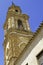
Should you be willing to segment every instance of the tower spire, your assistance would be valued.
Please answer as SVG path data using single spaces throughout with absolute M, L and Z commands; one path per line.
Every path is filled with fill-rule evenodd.
M 12 0 L 12 5 L 15 5 L 13 1 Z
M 13 1 L 12 0 L 12 5 L 14 5 Z

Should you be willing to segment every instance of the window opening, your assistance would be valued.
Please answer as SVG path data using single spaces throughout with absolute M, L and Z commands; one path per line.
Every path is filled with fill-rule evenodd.
M 28 65 L 28 64 L 29 63 L 25 64 Z
M 41 51 L 37 56 L 37 58 L 39 65 L 43 65 L 43 51 Z
M 18 20 L 18 29 L 19 29 L 23 30 L 23 28 L 24 30 L 23 25 L 21 20 Z

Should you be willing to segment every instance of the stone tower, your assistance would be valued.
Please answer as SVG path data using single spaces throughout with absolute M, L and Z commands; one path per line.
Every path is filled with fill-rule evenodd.
M 4 37 L 4 59 L 5 63 L 4 61 L 5 64 L 3 65 L 14 65 L 15 60 L 16 60 L 24 48 L 28 43 L 28 42 L 32 36 L 33 34 L 30 29 L 30 27 L 28 23 L 28 21 L 29 17 L 25 14 L 22 14 L 21 10 L 19 6 L 15 6 L 13 3 L 8 9 L 8 10 L 5 23 L 4 26 L 4 34 L 5 32 Z

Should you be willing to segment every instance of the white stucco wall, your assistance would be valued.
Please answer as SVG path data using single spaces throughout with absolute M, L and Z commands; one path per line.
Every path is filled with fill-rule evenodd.
M 26 65 L 27 62 L 28 64 L 29 65 L 38 65 L 37 58 L 36 59 L 37 54 L 39 54 L 41 50 L 42 52 L 43 46 L 43 37 L 33 49 L 29 55 L 27 57 L 22 63 L 21 65 Z

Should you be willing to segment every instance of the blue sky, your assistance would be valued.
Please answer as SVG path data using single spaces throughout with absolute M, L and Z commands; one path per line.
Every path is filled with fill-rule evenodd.
M 24 13 L 30 16 L 29 22 L 30 24 L 31 31 L 35 32 L 39 25 L 40 25 L 41 21 L 43 21 L 43 0 L 13 0 L 14 4 L 20 6 L 22 11 L 22 13 Z M 4 49 L 2 45 L 4 41 L 4 32 L 3 27 L 6 17 L 8 9 L 8 7 L 12 4 L 12 0 L 0 0 L 0 65 L 4 65 L 4 54 L 3 50 L 4 52 L 3 48 Z

